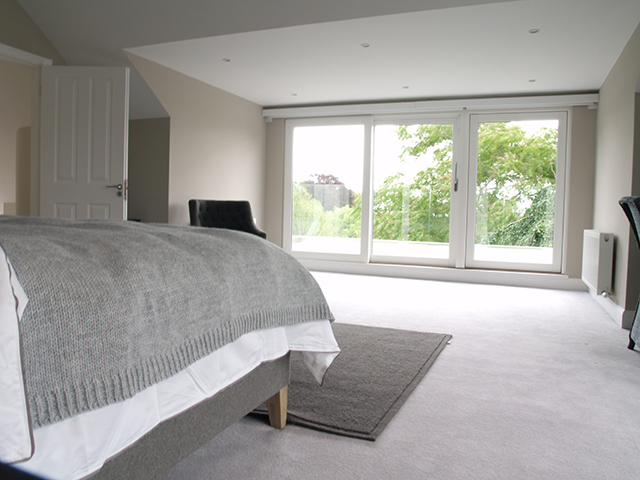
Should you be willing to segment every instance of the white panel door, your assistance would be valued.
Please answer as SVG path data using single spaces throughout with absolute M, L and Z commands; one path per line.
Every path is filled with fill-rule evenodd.
M 128 134 L 129 69 L 117 67 L 42 67 L 42 75 L 40 169 L 40 216 L 73 219 L 126 219 L 126 189 Z

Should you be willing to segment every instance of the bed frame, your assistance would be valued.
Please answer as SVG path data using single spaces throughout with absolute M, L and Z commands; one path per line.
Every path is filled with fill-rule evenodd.
M 90 477 L 92 480 L 132 478 L 139 480 L 156 478 L 208 442 L 216 435 L 263 403 L 267 400 L 270 424 L 275 428 L 283 429 L 286 423 L 287 397 L 287 387 L 289 380 L 290 353 L 278 359 L 263 363 L 251 372 L 211 398 L 172 418 L 164 421 L 130 447 L 106 462 L 103 468 Z

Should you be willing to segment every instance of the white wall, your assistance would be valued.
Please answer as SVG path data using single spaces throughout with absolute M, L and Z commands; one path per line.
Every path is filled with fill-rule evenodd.
M 265 197 L 265 149 L 266 123 L 262 116 L 262 107 L 158 64 L 128 53 L 130 59 L 169 114 L 171 123 L 170 143 L 168 214 L 170 224 L 189 224 L 188 200 L 192 198 L 209 199 L 244 199 L 250 201 L 259 227 L 264 227 Z

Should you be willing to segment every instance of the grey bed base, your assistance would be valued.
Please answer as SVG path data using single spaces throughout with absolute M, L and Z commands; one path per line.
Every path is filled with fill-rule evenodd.
M 91 476 L 91 480 L 106 479 L 154 479 L 201 447 L 226 428 L 281 391 L 289 382 L 290 353 L 278 359 L 263 363 L 251 372 L 211 398 L 160 424 L 130 447 L 106 462 L 102 469 Z

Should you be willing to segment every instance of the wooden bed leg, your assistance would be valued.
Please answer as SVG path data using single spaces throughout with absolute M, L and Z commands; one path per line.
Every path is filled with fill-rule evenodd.
M 288 391 L 288 386 L 285 386 L 276 394 L 267 400 L 267 405 L 269 420 L 272 427 L 278 429 L 282 429 L 286 426 L 287 413 Z

